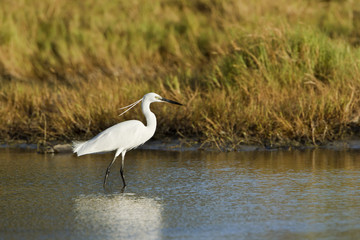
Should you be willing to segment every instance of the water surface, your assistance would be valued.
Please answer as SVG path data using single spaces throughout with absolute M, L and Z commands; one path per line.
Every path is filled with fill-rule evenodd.
M 0 149 L 0 239 L 360 239 L 360 151 L 307 150 L 303 151 L 271 151 L 228 153 L 198 152 L 182 152 L 139 150 L 129 152 L 126 157 L 125 172 L 128 187 L 122 193 L 119 172 L 119 162 L 115 164 L 110 175 L 107 189 L 103 190 L 102 183 L 105 170 L 112 158 L 112 154 L 82 156 L 78 158 L 70 154 L 48 155 L 41 155 L 25 150 Z

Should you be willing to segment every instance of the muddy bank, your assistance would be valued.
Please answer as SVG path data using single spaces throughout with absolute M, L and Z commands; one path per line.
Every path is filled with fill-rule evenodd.
M 327 149 L 340 151 L 343 150 L 356 150 L 360 149 L 360 139 L 345 139 L 347 140 L 342 140 L 330 142 L 323 145 L 319 145 L 317 146 L 313 145 L 291 146 L 277 146 L 245 145 L 240 145 L 234 150 L 239 152 L 244 151 L 265 151 L 288 150 L 320 149 Z M 230 151 L 227 149 L 218 149 L 203 145 L 199 143 L 192 143 L 186 142 L 179 140 L 163 141 L 157 140 L 151 140 L 136 149 L 152 150 L 175 151 Z M 7 148 L 28 149 L 36 151 L 41 154 L 45 153 L 49 154 L 68 153 L 72 153 L 72 147 L 71 143 L 58 143 L 60 142 L 47 143 L 47 145 L 35 144 L 19 142 L 14 142 L 10 143 L 4 143 L 0 144 L 0 148 Z

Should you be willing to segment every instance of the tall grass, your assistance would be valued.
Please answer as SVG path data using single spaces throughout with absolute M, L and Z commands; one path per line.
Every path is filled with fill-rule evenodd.
M 213 1 L 207 0 L 185 1 L 146 0 L 130 1 L 67 1 L 59 0 L 39 1 L 23 0 L 14 2 L 4 1 L 0 7 L 1 26 L 0 31 L 0 133 L 2 141 L 23 140 L 31 142 L 56 140 L 67 141 L 76 138 L 87 138 L 119 121 L 132 118 L 142 118 L 139 109 L 119 119 L 118 108 L 140 98 L 144 93 L 152 91 L 185 103 L 185 108 L 175 108 L 165 105 L 151 105 L 159 120 L 156 137 L 164 136 L 190 138 L 221 149 L 235 149 L 242 144 L 259 144 L 271 146 L 313 144 L 317 145 L 357 133 L 359 128 L 359 90 L 360 86 L 359 59 L 360 20 L 357 3 L 353 1 L 272 1 L 268 0 L 246 1 Z

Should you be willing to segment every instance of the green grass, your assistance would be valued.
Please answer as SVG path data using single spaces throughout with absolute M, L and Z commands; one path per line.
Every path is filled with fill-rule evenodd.
M 208 146 L 232 150 L 243 144 L 259 144 L 269 146 L 279 146 L 320 145 L 330 141 L 357 134 L 359 130 L 360 102 L 360 50 L 358 46 L 360 37 L 360 6 L 354 1 L 272 1 L 268 0 L 246 1 L 213 1 L 207 0 L 185 1 L 119 1 L 38 1 L 24 0 L 15 2 L 4 2 L 0 10 L 2 25 L 0 29 L 0 137 L 3 141 L 24 140 L 31 142 L 80 139 L 88 138 L 109 126 L 125 119 L 138 118 L 143 120 L 139 108 L 120 118 L 118 108 L 137 100 L 147 92 L 154 91 L 166 97 L 185 103 L 185 107 L 175 107 L 164 104 L 153 104 L 152 108 L 158 117 L 158 128 L 155 138 L 167 136 L 196 140 Z

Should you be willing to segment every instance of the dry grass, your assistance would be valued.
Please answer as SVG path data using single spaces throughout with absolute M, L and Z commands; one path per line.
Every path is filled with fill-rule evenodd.
M 59 140 L 64 141 L 90 137 L 109 126 L 124 119 L 139 118 L 139 109 L 119 118 L 117 109 L 138 99 L 145 93 L 152 91 L 187 104 L 184 108 L 175 108 L 164 104 L 151 106 L 158 116 L 159 125 L 156 137 L 162 136 L 191 138 L 221 149 L 235 149 L 241 144 L 259 144 L 270 146 L 320 144 L 349 135 L 357 133 L 359 128 L 360 98 L 359 48 L 360 28 L 359 6 L 353 1 L 272 1 L 268 0 L 246 1 L 212 1 L 208 0 L 186 1 L 112 1 L 105 2 L 92 0 L 80 1 L 37 1 L 24 0 L 15 2 L 7 1 L 0 10 L 2 21 L 0 32 L 0 134 L 3 141 L 22 140 L 33 142 Z

